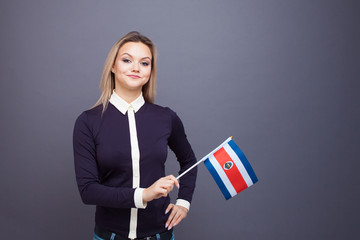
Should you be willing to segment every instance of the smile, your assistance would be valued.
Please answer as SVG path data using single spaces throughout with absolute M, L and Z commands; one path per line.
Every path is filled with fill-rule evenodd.
M 140 76 L 136 75 L 126 75 L 131 78 L 136 79 L 140 78 Z

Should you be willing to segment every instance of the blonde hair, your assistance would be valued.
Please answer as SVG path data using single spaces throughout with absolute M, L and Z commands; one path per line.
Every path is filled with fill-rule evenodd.
M 124 36 L 113 45 L 109 53 L 105 62 L 100 84 L 101 92 L 101 96 L 93 107 L 93 108 L 100 105 L 103 105 L 103 112 L 105 111 L 108 104 L 114 88 L 115 88 L 115 76 L 111 69 L 113 66 L 119 50 L 125 43 L 130 42 L 140 42 L 148 46 L 152 55 L 151 68 L 151 72 L 149 80 L 143 87 L 142 90 L 143 96 L 146 102 L 154 103 L 156 94 L 156 79 L 157 69 L 156 58 L 157 54 L 155 45 L 150 39 L 136 31 L 132 31 Z

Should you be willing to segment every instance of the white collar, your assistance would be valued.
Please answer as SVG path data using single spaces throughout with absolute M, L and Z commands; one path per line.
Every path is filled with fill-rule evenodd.
M 110 98 L 109 102 L 115 106 L 123 115 L 125 115 L 128 109 L 131 107 L 133 108 L 136 113 L 143 105 L 144 105 L 145 101 L 143 97 L 142 92 L 141 93 L 139 97 L 129 104 L 122 98 L 117 94 L 116 93 L 114 89 L 113 92 Z

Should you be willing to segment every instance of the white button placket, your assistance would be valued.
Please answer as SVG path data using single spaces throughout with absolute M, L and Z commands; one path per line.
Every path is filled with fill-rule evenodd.
M 135 118 L 135 111 L 132 105 L 130 105 L 128 109 L 128 113 L 129 129 L 130 133 L 131 153 L 132 160 L 133 182 L 133 188 L 138 188 L 140 184 L 140 171 L 139 166 L 140 154 L 139 150 L 137 134 Z M 130 227 L 129 236 L 127 236 L 131 239 L 136 237 L 137 221 L 138 209 L 136 208 L 131 208 L 130 223 Z

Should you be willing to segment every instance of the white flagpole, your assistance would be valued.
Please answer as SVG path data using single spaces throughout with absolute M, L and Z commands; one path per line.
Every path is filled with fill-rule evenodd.
M 198 165 L 202 162 L 206 160 L 208 157 L 220 149 L 221 147 L 232 139 L 232 136 L 227 139 L 221 144 L 211 152 L 204 157 L 189 168 L 181 174 L 176 178 L 177 180 L 181 178 L 183 176 L 188 172 Z

